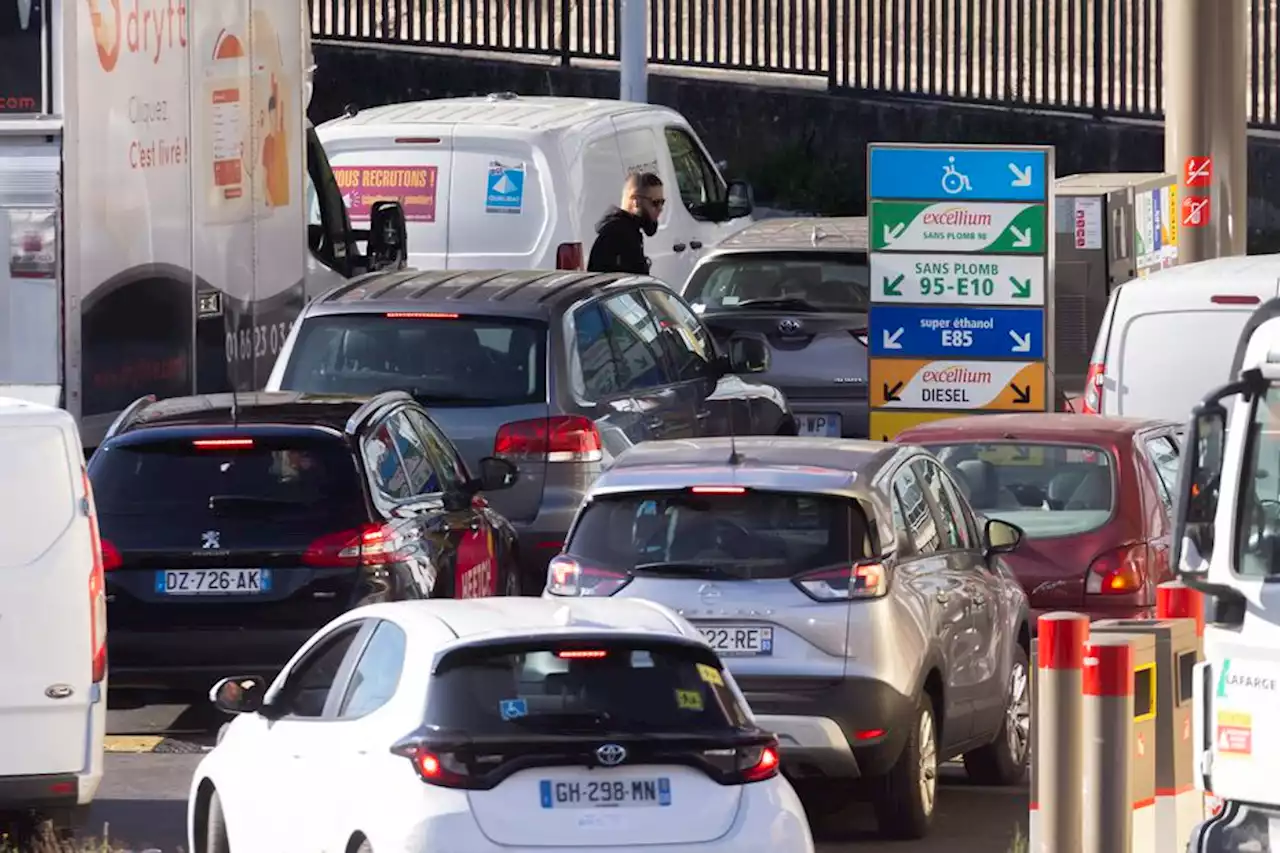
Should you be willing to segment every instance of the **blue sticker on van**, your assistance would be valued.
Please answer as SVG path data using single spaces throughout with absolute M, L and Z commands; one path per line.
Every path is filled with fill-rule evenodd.
M 501 718 L 505 721 L 520 718 L 527 716 L 527 702 L 523 699 L 506 699 L 499 702 Z
M 506 165 L 496 161 L 491 161 L 487 177 L 485 209 L 487 213 L 521 213 L 525 174 L 525 165 Z

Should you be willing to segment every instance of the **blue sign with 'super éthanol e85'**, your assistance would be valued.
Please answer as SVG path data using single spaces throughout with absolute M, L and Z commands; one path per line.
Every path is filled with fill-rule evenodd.
M 873 305 L 870 312 L 868 345 L 873 357 L 895 356 L 911 358 L 965 358 L 969 359 L 1014 358 L 1037 360 L 1044 358 L 1044 310 L 1037 308 L 980 308 Z
M 1037 202 L 1046 200 L 1048 191 L 1047 158 L 1043 150 L 1011 148 L 1005 149 L 968 149 L 961 147 L 911 147 L 873 146 L 869 153 L 870 197 L 878 199 L 995 201 Z

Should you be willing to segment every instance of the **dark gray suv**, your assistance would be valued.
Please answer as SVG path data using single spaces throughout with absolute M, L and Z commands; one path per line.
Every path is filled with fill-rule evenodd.
M 499 456 L 519 466 L 518 483 L 488 498 L 518 529 L 524 591 L 541 592 L 547 561 L 559 551 L 574 514 L 591 483 L 616 455 L 641 441 L 736 434 L 796 434 L 796 425 L 782 392 L 740 377 L 768 369 L 768 350 L 758 342 L 736 343 L 731 353 L 720 353 L 702 322 L 680 297 L 654 278 L 625 275 L 543 271 L 443 270 L 373 274 L 347 283 L 310 302 L 293 328 L 268 381 L 267 389 L 368 395 L 391 389 L 407 390 L 425 405 L 474 470 L 483 456 Z

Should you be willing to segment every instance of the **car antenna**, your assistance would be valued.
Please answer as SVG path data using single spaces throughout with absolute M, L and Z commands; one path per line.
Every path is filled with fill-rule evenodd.
M 233 329 L 233 358 L 231 364 L 231 404 L 230 411 L 233 429 L 238 427 L 238 398 L 237 391 L 240 359 L 238 350 L 241 315 L 239 309 L 234 314 Z
M 736 438 L 734 426 L 734 420 L 732 411 L 730 410 L 728 419 L 729 423 L 730 454 L 726 463 L 731 466 L 737 466 L 741 464 L 743 460 L 736 447 Z

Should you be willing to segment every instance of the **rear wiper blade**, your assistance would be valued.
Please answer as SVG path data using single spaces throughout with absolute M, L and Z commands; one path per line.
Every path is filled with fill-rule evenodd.
M 747 300 L 739 303 L 733 307 L 740 308 L 782 309 L 813 312 L 820 312 L 822 309 L 805 299 L 798 297 L 784 297 L 780 298 L 764 298 Z
M 398 385 L 381 389 L 378 393 L 384 393 L 388 391 L 402 391 L 411 395 L 418 401 L 425 404 L 438 404 L 442 405 L 449 404 L 487 402 L 488 399 L 453 393 L 445 394 L 433 392 L 420 387 L 408 385 Z
M 710 564 L 685 561 L 667 561 L 641 564 L 634 567 L 631 571 L 636 575 L 647 575 L 661 577 L 679 577 L 691 575 L 710 579 L 729 580 L 737 580 L 738 576 L 720 567 Z
M 310 506 L 314 501 L 291 500 L 252 495 L 230 494 L 210 495 L 208 502 L 208 508 L 212 511 L 222 508 L 242 507 L 247 508 L 294 508 Z
M 534 728 L 549 728 L 558 731 L 568 731 L 586 729 L 595 730 L 609 725 L 612 720 L 611 715 L 603 711 L 591 712 L 562 712 L 540 713 L 531 716 L 513 717 L 507 721 L 523 727 Z

